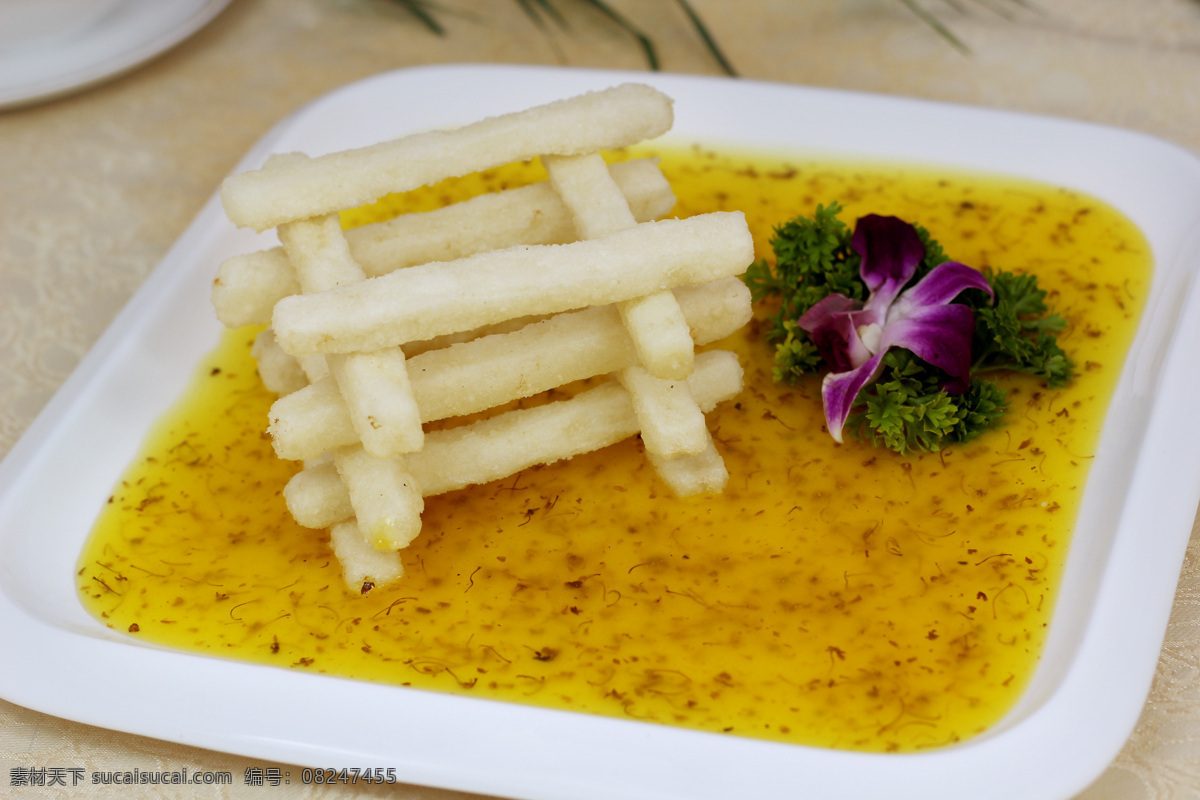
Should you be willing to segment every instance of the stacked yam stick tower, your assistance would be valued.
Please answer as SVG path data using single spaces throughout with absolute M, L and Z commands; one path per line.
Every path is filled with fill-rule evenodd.
M 282 246 L 231 258 L 220 266 L 212 295 L 219 319 L 226 325 L 268 324 L 253 348 L 264 385 L 281 396 L 270 409 L 269 430 L 279 457 L 304 462 L 283 493 L 292 516 L 303 526 L 328 529 L 349 588 L 364 591 L 402 576 L 399 554 L 420 533 L 423 497 L 500 479 L 530 466 L 574 457 L 640 433 L 656 473 L 680 496 L 721 491 L 729 477 L 702 414 L 741 391 L 742 373 L 735 354 L 718 350 L 696 355 L 694 347 L 728 336 L 750 320 L 750 294 L 737 277 L 753 259 L 753 244 L 742 213 L 721 212 L 655 222 L 675 205 L 671 190 L 653 158 L 607 165 L 599 151 L 628 146 L 666 133 L 673 121 L 670 98 L 645 85 L 626 84 L 444 131 L 417 134 L 373 146 L 311 158 L 301 154 L 273 155 L 261 169 L 228 177 L 220 193 L 230 221 L 260 231 L 275 227 Z M 446 179 L 540 156 L 550 180 L 343 232 L 337 212 Z M 479 412 L 600 374 L 612 379 L 565 400 L 502 413 L 446 430 L 425 432 L 422 423 Z

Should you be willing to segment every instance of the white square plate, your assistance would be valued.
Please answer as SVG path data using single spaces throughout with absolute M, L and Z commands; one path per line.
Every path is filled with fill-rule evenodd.
M 72 571 L 95 514 L 136 452 L 149 425 L 177 399 L 220 332 L 207 298 L 217 263 L 231 255 L 265 246 L 266 238 L 233 228 L 212 199 L 0 467 L 0 696 L 31 709 L 100 726 L 254 757 L 317 767 L 395 767 L 401 781 L 536 800 L 825 797 L 834 798 L 1061 800 L 1082 789 L 1106 767 L 1133 728 L 1151 682 L 1200 494 L 1200 426 L 1188 425 L 1200 387 L 1187 344 L 1200 341 L 1200 299 L 1193 281 L 1200 262 L 1200 161 L 1180 149 L 1142 135 L 1072 122 L 910 100 L 725 79 L 522 67 L 448 66 L 387 73 L 334 92 L 283 121 L 246 156 L 237 171 L 259 167 L 269 153 L 299 150 L 315 155 L 436 127 L 448 127 L 630 80 L 654 84 L 677 100 L 673 140 L 924 164 L 1020 176 L 1083 191 L 1108 202 L 1133 220 L 1149 240 L 1156 263 L 1151 296 L 1110 410 L 1088 484 L 1045 654 L 1029 689 L 1012 713 L 989 733 L 956 746 L 920 754 L 884 755 L 818 749 L 358 682 L 205 657 L 147 645 L 110 631 L 84 612 L 76 597 Z

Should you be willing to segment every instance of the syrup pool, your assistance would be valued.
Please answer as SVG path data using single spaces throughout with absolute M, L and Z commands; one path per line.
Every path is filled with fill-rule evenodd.
M 144 641 L 204 654 L 332 675 L 810 745 L 869 751 L 912 751 L 958 742 L 989 728 L 1014 704 L 1037 666 L 1092 454 L 1150 283 L 1149 248 L 1132 224 L 1093 198 L 1025 181 L 870 164 L 717 153 L 697 147 L 657 152 L 678 197 L 675 215 L 743 209 L 762 257 L 768 257 L 772 225 L 837 200 L 848 223 L 864 213 L 894 214 L 926 226 L 953 258 L 972 266 L 1034 271 L 1070 327 L 1059 339 L 1078 367 L 1073 384 L 1055 391 L 1025 377 L 1005 377 L 1011 404 L 1006 427 L 940 453 L 899 455 L 852 441 L 839 447 L 823 432 L 818 380 L 782 387 L 771 381 L 771 353 L 754 326 L 716 346 L 737 350 L 747 373 L 744 392 L 709 415 L 709 426 L 732 476 L 719 498 L 676 499 L 658 482 L 635 439 L 563 464 L 531 469 L 502 481 L 426 500 L 422 535 L 402 553 L 407 575 L 399 584 L 362 594 L 346 591 L 323 532 L 300 528 L 287 515 L 280 491 L 297 466 L 276 460 L 264 428 L 272 397 L 260 387 L 248 349 L 257 330 L 231 331 L 198 370 L 194 385 L 154 429 L 103 510 L 77 565 L 81 602 L 108 626 Z M 468 177 L 342 215 L 347 226 L 545 178 L 536 162 Z

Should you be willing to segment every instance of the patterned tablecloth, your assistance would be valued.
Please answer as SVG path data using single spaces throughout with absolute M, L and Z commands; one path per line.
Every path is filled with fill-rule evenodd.
M 241 156 L 270 126 L 302 104 L 351 81 L 385 70 L 430 63 L 501 62 L 643 69 L 642 55 L 630 38 L 575 0 L 556 0 L 571 24 L 569 31 L 536 28 L 514 0 L 441 4 L 447 35 L 435 36 L 395 3 L 365 0 L 236 0 L 208 26 L 170 52 L 110 83 L 51 102 L 0 113 L 0 450 L 6 453 Z M 970 47 L 970 55 L 958 51 L 897 0 L 691 0 L 741 74 L 758 79 L 904 95 L 1064 116 L 1140 130 L 1200 152 L 1200 3 L 1195 0 L 1058 0 L 925 3 Z M 1194 532 L 1153 688 L 1137 728 L 1116 761 L 1079 799 L 1200 798 L 1200 538 Z M 234 787 L 182 790 L 171 797 L 259 797 L 264 790 L 244 785 L 245 770 L 280 767 L 58 720 L 0 700 L 0 796 L 41 796 L 55 790 L 10 787 L 10 779 L 25 769 L 230 771 Z M 667 71 L 719 73 L 676 2 L 611 0 L 612 5 L 653 36 Z M 406 787 L 292 787 L 287 797 L 464 798 L 461 793 Z M 117 796 L 117 789 L 80 784 L 68 796 Z M 159 787 L 120 788 L 120 797 L 158 797 Z

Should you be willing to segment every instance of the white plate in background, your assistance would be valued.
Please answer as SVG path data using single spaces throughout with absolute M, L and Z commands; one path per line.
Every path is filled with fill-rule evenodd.
M 12 9 L 6 8 L 5 0 L 0 0 L 0 26 L 7 26 L 0 36 L 0 109 L 16 107 L 64 95 L 117 76 L 168 50 L 209 23 L 231 0 L 79 0 L 84 11 L 61 9 L 69 17 L 77 17 L 56 28 L 48 17 L 47 6 L 58 13 L 64 0 L 12 0 Z M 28 33 L 16 33 L 18 26 L 28 26 Z M 104 7 L 102 15 L 94 12 L 96 6 Z
M 436 127 L 450 127 L 632 79 L 656 85 L 676 100 L 675 141 L 901 162 L 1007 174 L 1080 190 L 1108 202 L 1133 220 L 1151 244 L 1156 266 L 1150 298 L 1109 412 L 1085 495 L 1045 652 L 1033 681 L 1013 712 L 988 733 L 958 745 L 919 754 L 885 755 L 806 747 L 327 677 L 167 650 L 110 631 L 86 613 L 77 600 L 72 571 L 97 511 L 137 451 L 149 425 L 178 398 L 221 331 L 207 300 L 216 265 L 230 255 L 266 246 L 272 238 L 233 229 L 213 198 L 0 466 L 0 697 L 44 713 L 176 742 L 313 767 L 395 767 L 399 781 L 535 800 L 656 800 L 819 797 L 846 800 L 1066 800 L 1100 774 L 1131 732 L 1150 686 L 1200 493 L 1200 426 L 1178 424 L 1192 418 L 1200 383 L 1187 343 L 1200 341 L 1200 302 L 1194 280 L 1200 261 L 1200 161 L 1183 150 L 1143 135 L 1068 121 L 894 98 L 716 78 L 527 67 L 444 66 L 386 73 L 336 91 L 280 123 L 244 158 L 237 171 L 258 167 L 270 153 L 299 150 L 315 155 Z

